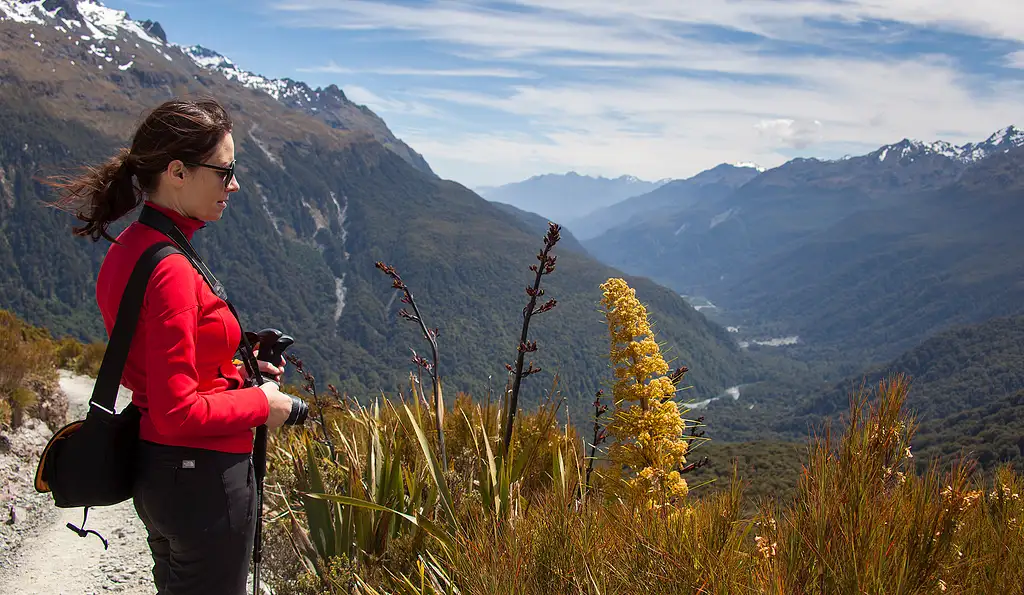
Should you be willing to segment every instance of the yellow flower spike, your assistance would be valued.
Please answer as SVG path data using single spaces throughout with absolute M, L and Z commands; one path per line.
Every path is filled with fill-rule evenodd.
M 687 444 L 683 439 L 685 425 L 677 405 L 672 401 L 676 388 L 667 375 L 670 369 L 663 357 L 647 317 L 646 309 L 635 296 L 635 292 L 623 279 L 611 278 L 600 286 L 604 293 L 602 303 L 608 324 L 610 341 L 609 358 L 614 368 L 613 402 L 617 408 L 606 431 L 614 441 L 609 450 L 613 473 L 622 473 L 624 467 L 632 472 L 632 478 L 625 478 L 624 484 L 633 496 L 654 506 L 667 500 L 685 498 L 689 487 L 678 471 L 686 461 Z

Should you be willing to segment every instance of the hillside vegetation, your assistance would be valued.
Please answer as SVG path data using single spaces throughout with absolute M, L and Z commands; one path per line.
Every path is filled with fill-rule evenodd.
M 725 399 L 711 403 L 703 414 L 712 419 L 728 419 L 729 423 L 709 428 L 708 433 L 717 440 L 734 441 L 763 440 L 803 440 L 812 429 L 829 419 L 835 420 L 848 409 L 850 394 L 877 383 L 892 374 L 903 374 L 911 379 L 905 406 L 922 424 L 911 445 L 923 455 L 919 462 L 938 456 L 946 464 L 965 454 L 975 459 L 986 473 L 1002 463 L 1024 464 L 1024 419 L 1020 400 L 1024 385 L 1024 316 L 993 318 L 981 324 L 959 326 L 938 334 L 889 362 L 852 373 L 840 381 L 827 381 L 810 367 L 780 365 L 779 371 L 790 375 L 789 379 L 743 386 L 740 400 Z

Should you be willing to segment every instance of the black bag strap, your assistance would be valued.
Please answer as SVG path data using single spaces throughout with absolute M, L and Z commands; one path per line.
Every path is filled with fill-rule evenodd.
M 124 368 L 137 324 L 149 278 L 156 266 L 163 258 L 179 251 L 177 247 L 167 242 L 161 242 L 147 248 L 136 262 L 119 304 L 116 321 L 101 363 L 90 401 L 90 407 L 96 407 L 112 415 L 115 414 L 116 400 Z
M 188 239 L 168 216 L 144 203 L 138 221 L 164 234 L 175 244 L 203 277 L 215 295 L 225 302 L 241 328 L 241 321 L 235 308 L 228 298 L 226 290 L 192 246 Z M 242 327 L 240 351 L 242 361 L 247 370 L 249 379 L 255 382 L 258 387 L 262 383 L 262 375 L 259 370 L 258 364 L 247 336 Z

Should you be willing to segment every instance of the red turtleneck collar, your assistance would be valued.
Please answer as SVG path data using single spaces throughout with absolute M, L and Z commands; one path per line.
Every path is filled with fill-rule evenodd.
M 182 232 L 187 239 L 191 240 L 195 232 L 207 225 L 204 221 L 183 215 L 175 210 L 156 204 L 147 199 L 145 202 L 146 205 L 168 216 Z

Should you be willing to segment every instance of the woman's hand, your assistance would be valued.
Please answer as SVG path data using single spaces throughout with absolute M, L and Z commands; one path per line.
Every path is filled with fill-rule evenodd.
M 292 397 L 280 392 L 278 385 L 273 382 L 266 382 L 260 387 L 267 397 L 269 410 L 267 419 L 265 423 L 269 430 L 283 426 L 290 416 L 292 411 L 293 405 Z
M 283 356 L 277 366 L 269 362 L 258 360 L 259 369 L 265 380 L 273 380 L 279 383 L 287 363 Z M 248 381 L 248 372 L 243 362 L 236 365 L 242 378 Z M 258 348 L 253 348 L 254 357 L 258 356 Z

